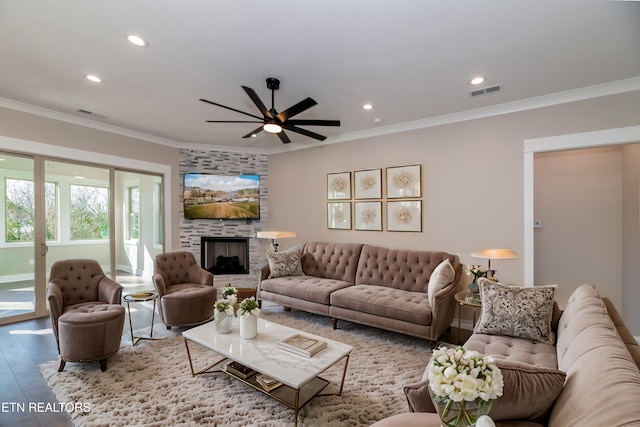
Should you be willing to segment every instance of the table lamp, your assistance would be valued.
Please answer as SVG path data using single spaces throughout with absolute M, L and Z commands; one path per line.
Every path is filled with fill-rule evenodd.
M 491 260 L 504 259 L 515 259 L 519 257 L 516 252 L 510 249 L 484 249 L 480 251 L 470 255 L 474 258 L 488 259 L 488 266 L 487 270 L 488 274 L 488 278 L 491 278 L 495 280 L 494 276 L 495 270 L 491 270 Z
M 285 231 L 259 231 L 255 234 L 257 238 L 266 238 L 270 239 L 274 250 L 276 253 L 278 246 L 277 239 L 288 238 L 293 238 L 297 236 L 295 232 Z

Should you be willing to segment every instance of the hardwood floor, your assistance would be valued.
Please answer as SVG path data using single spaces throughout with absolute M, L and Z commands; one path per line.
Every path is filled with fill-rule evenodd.
M 73 427 L 68 414 L 59 408 L 59 403 L 39 371 L 38 364 L 58 359 L 57 346 L 49 317 L 0 326 L 0 427 Z M 151 321 L 152 302 L 131 304 L 133 329 L 148 326 Z M 123 335 L 126 339 L 130 339 L 129 318 L 125 319 Z M 157 312 L 154 320 L 155 328 L 165 328 Z M 69 362 L 65 367 L 65 371 L 72 369 L 73 363 Z M 100 364 L 95 361 L 95 369 L 100 370 Z
M 0 326 L 0 427 L 73 427 L 67 412 L 60 410 L 57 399 L 40 373 L 38 364 L 58 359 L 57 346 L 49 317 Z M 141 328 L 150 324 L 153 304 L 149 302 L 131 304 L 133 329 Z M 452 343 L 457 342 L 457 328 L 452 328 L 441 340 Z M 126 339 L 130 339 L 129 318 L 126 317 L 123 335 Z M 154 324 L 156 328 L 164 328 L 157 311 Z M 466 340 L 471 331 L 462 330 L 460 339 Z M 72 369 L 73 363 L 68 363 L 64 370 Z M 95 370 L 101 369 L 99 363 L 95 362 Z M 48 410 L 46 404 L 50 405 Z

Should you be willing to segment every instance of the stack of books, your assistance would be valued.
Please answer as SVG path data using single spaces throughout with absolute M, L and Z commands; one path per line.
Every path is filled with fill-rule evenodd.
M 242 379 L 246 379 L 250 377 L 255 371 L 250 368 L 235 361 L 231 361 L 226 365 L 225 370 L 233 375 Z
M 279 341 L 279 347 L 288 351 L 307 357 L 311 357 L 327 347 L 327 342 L 300 334 L 296 334 L 288 338 Z
M 274 379 L 263 374 L 259 374 L 257 375 L 256 376 L 256 381 L 263 387 L 265 391 L 270 391 L 277 388 L 283 384 L 281 382 Z

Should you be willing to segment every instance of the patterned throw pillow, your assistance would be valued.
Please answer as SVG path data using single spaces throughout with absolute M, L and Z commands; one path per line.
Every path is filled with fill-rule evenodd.
M 527 339 L 551 345 L 555 345 L 555 335 L 551 327 L 555 292 L 557 286 L 553 285 L 529 287 L 508 286 L 497 282 L 493 282 L 485 278 L 480 278 L 478 282 L 482 304 L 482 310 L 480 318 L 474 329 L 474 333 L 509 336 Z
M 304 275 L 302 269 L 300 248 L 297 247 L 281 252 L 267 252 L 267 260 L 269 265 L 270 273 L 269 278 L 288 276 L 299 276 Z

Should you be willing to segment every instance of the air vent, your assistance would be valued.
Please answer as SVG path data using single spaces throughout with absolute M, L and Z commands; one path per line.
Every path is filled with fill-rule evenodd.
M 103 119 L 107 117 L 106 116 L 99 114 L 93 112 L 85 109 L 78 109 L 77 111 L 80 113 L 91 116 L 97 118 Z
M 476 90 L 470 92 L 470 95 L 473 97 L 486 94 L 493 93 L 501 91 L 501 85 L 497 85 L 485 88 Z

